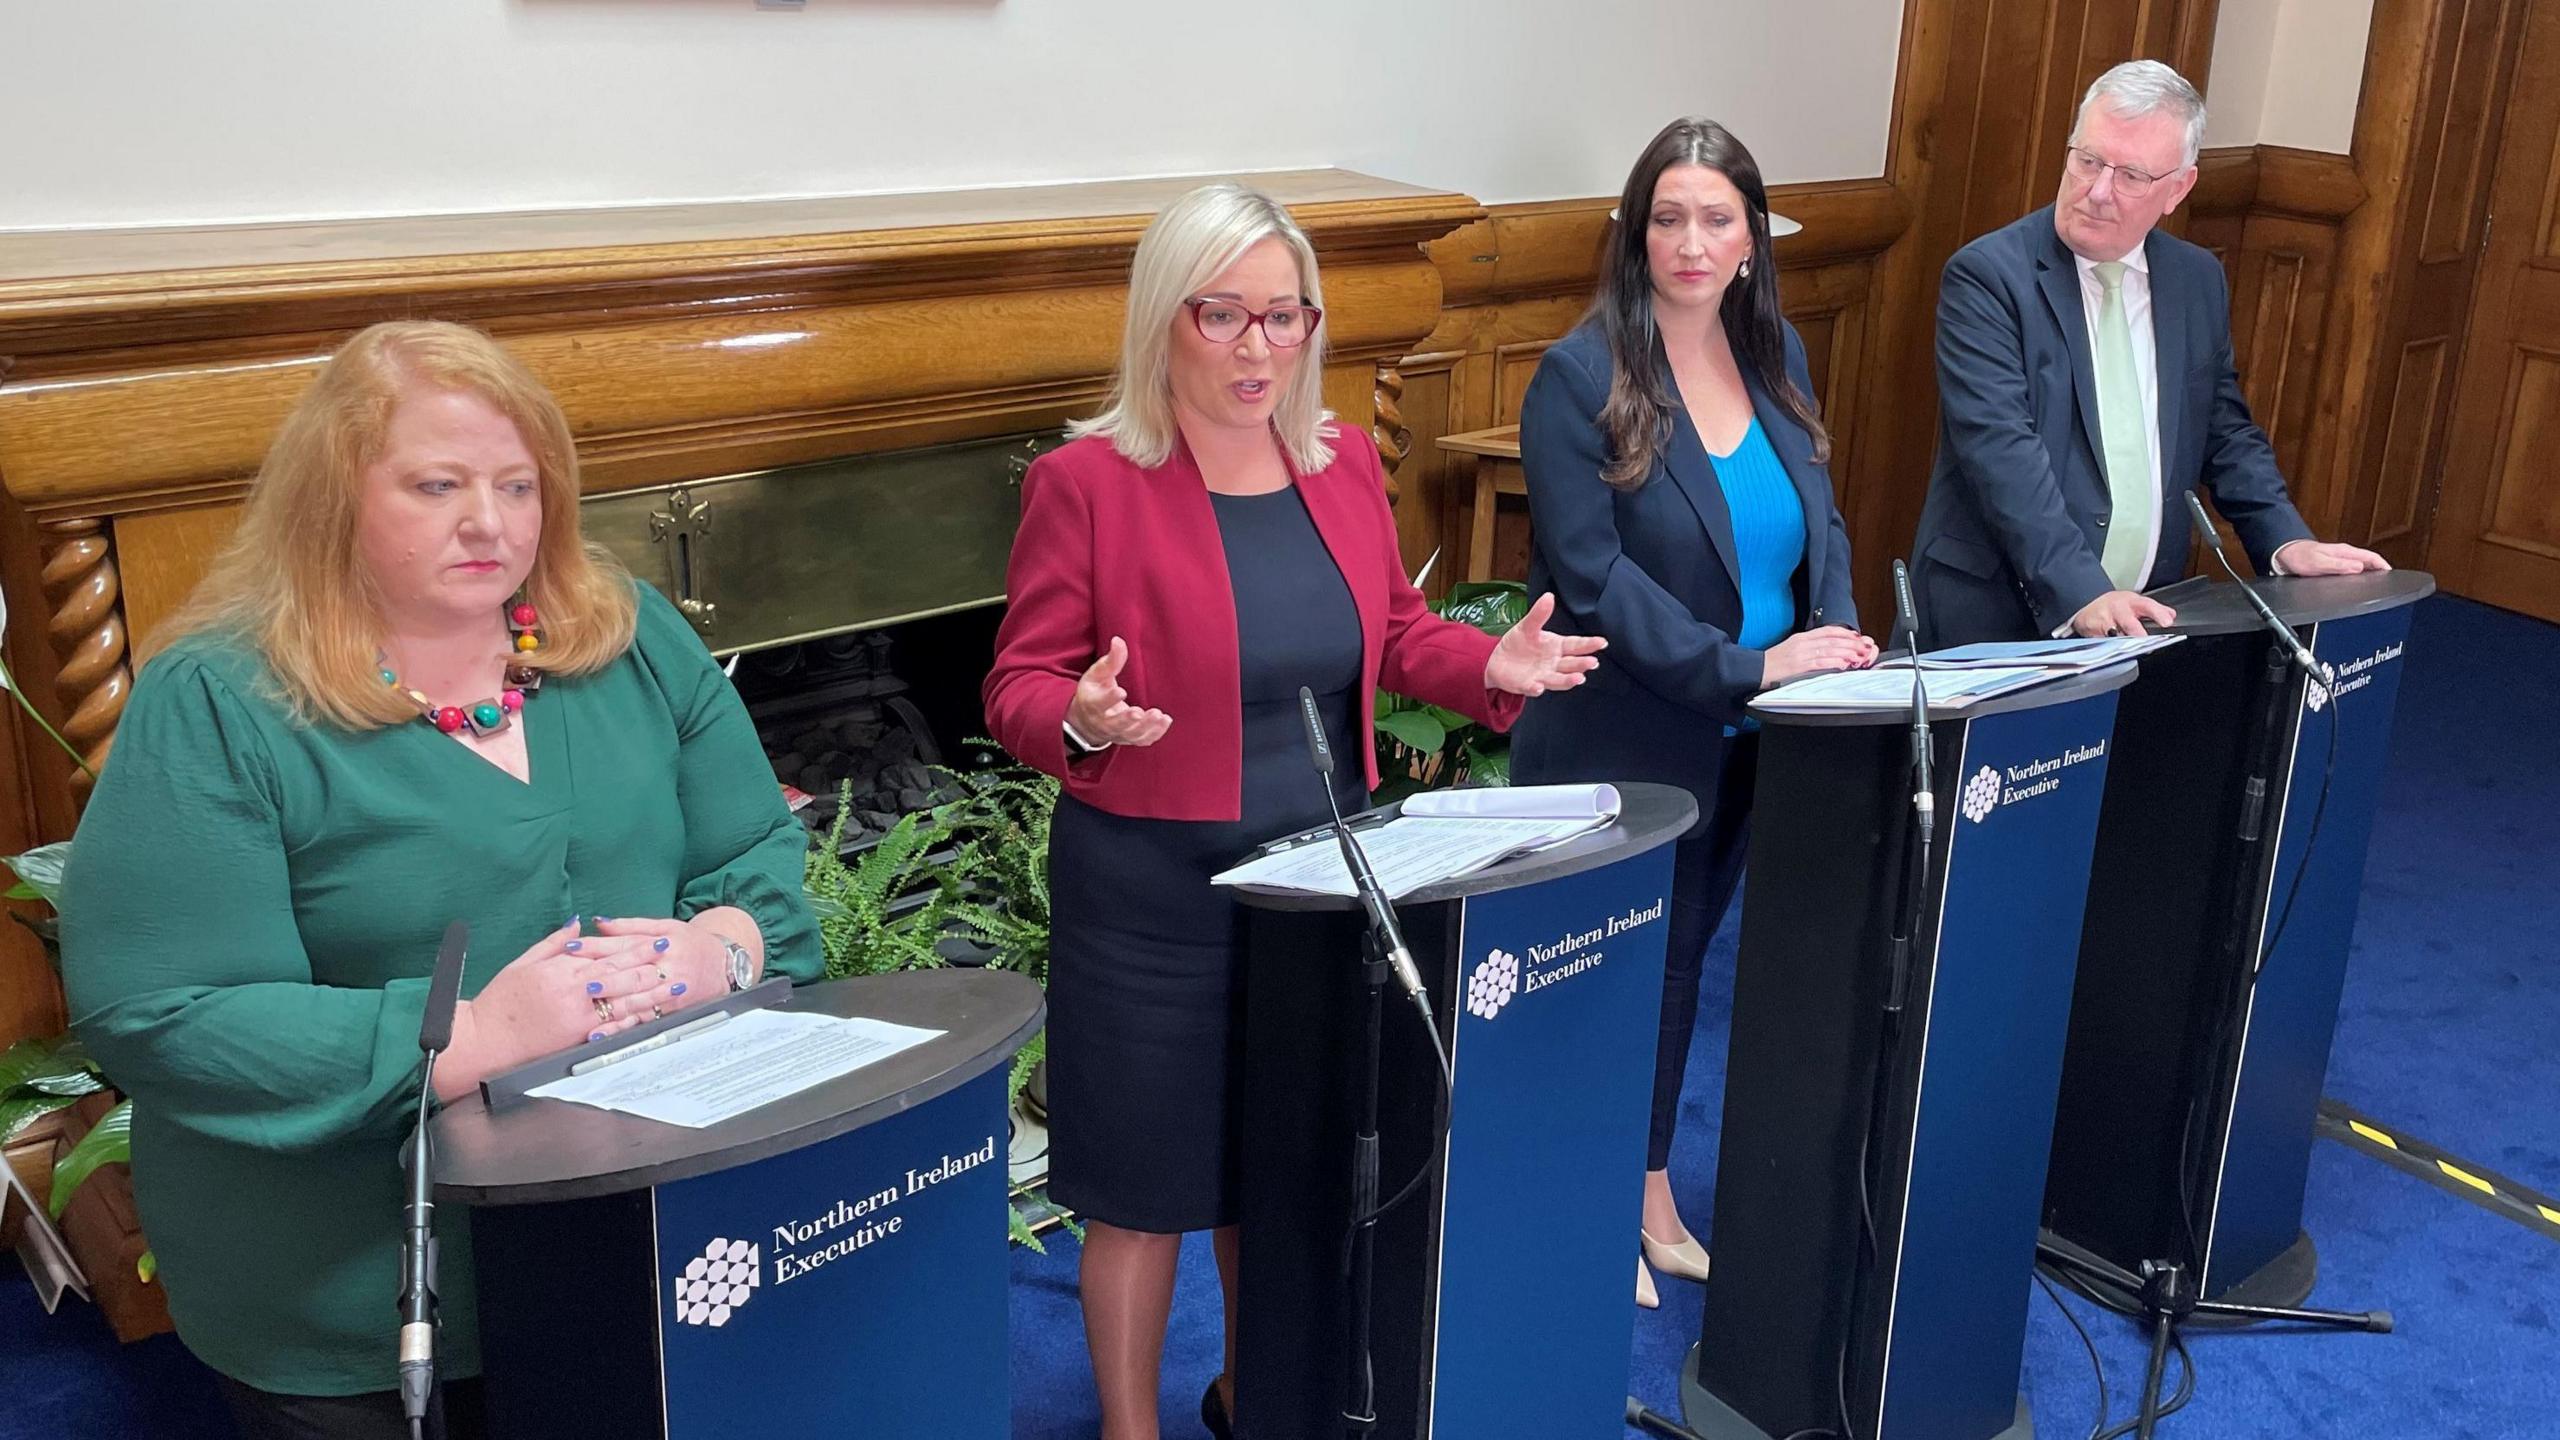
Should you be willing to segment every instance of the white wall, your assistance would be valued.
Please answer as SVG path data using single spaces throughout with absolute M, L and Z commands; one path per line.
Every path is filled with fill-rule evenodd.
M 2267 144 L 2342 154 L 2350 152 L 2374 0 L 2221 0 L 2208 94 L 2207 146 Z
M 11 0 L 0 28 L 0 228 L 303 218 L 900 190 L 1334 164 L 1500 202 L 1608 193 L 1658 125 L 1685 111 L 1716 115 L 1753 146 L 1771 182 L 1869 176 L 1882 170 L 1903 0 L 1282 0 L 1251 6 L 1208 0 L 810 0 L 805 11 L 761 10 L 745 0 Z

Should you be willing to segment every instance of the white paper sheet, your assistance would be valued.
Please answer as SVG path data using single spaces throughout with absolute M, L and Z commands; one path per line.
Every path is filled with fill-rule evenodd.
M 1921 657 L 1925 669 L 1932 672 L 1949 669 L 2031 666 L 2076 674 L 2126 660 L 2183 641 L 2184 635 L 2151 634 L 2143 636 L 2074 638 L 2013 642 L 1983 642 L 1930 652 Z M 1878 669 L 1909 668 L 1910 657 L 1900 656 L 1881 662 Z
M 1512 786 L 1488 786 L 1422 791 L 1401 802 L 1401 814 L 1411 817 L 1463 817 L 1525 819 L 1613 819 L 1622 812 L 1622 799 L 1614 785 L 1601 783 Z
M 1907 709 L 1913 696 L 1909 671 L 1879 668 L 1856 671 L 1830 672 L 1791 682 L 1758 696 L 1753 703 L 1769 710 L 1813 712 Z M 1925 683 L 1931 708 L 1957 710 L 1980 700 L 2055 678 L 2055 672 L 2038 667 L 2014 666 L 1945 670 L 1928 669 Z
M 1436 882 L 1477 871 L 1507 856 L 1559 842 L 1607 823 L 1607 817 L 1587 816 L 1550 819 L 1403 817 L 1358 832 L 1381 889 L 1394 899 Z M 1284 850 L 1255 858 L 1213 877 L 1213 883 L 1224 885 L 1256 884 L 1313 893 L 1349 896 L 1358 893 L 1334 836 L 1329 831 Z
M 708 1127 L 877 1062 L 945 1033 L 862 1018 L 843 1018 L 788 1011 L 756 1010 L 736 1015 L 673 1043 L 534 1088 L 529 1095 L 574 1102 L 692 1128 Z

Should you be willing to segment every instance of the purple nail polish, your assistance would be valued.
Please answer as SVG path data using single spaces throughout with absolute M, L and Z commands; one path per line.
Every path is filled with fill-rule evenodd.
M 597 1031 L 589 1033 L 588 1040 L 591 1042 L 599 1041 L 605 1037 L 602 1031 Z
M 564 949 L 571 952 L 579 951 L 582 947 L 582 941 L 576 940 L 572 940 L 565 944 Z
M 664 953 L 670 946 L 669 938 L 661 936 L 653 942 L 653 951 Z
M 683 982 L 676 982 L 670 987 L 670 996 L 680 996 L 686 993 L 687 985 Z
M 587 993 L 592 996 L 600 994 L 603 987 L 600 981 L 589 981 L 586 986 Z

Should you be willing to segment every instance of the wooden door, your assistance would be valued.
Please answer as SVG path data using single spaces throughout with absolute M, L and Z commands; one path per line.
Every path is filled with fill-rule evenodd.
M 2448 590 L 2560 623 L 2560 0 L 2532 0 L 2499 144 L 2490 205 L 2489 232 L 2470 313 L 2441 492 L 2428 561 Z

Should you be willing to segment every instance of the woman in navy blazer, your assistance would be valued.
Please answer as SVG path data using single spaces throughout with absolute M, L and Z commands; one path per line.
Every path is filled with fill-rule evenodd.
M 1801 341 L 1780 316 L 1763 183 L 1749 152 L 1715 121 L 1681 119 L 1657 135 L 1628 176 L 1592 315 L 1544 356 L 1523 404 L 1521 444 L 1534 532 L 1530 591 L 1555 600 L 1561 624 L 1609 640 L 1612 664 L 1583 687 L 1524 715 L 1514 740 L 1513 777 L 1520 783 L 1649 780 L 1679 785 L 1698 798 L 1702 821 L 1677 847 L 1638 1277 L 1638 1303 L 1658 1303 L 1646 1264 L 1703 1281 L 1708 1257 L 1681 1220 L 1666 1174 L 1706 947 L 1725 914 L 1743 865 L 1757 739 L 1742 710 L 1752 693 L 1796 675 L 1872 664 L 1877 647 L 1856 631 L 1847 539 L 1827 475 L 1828 437 L 1815 409 Z
M 1312 690 L 1337 755 L 1336 787 L 1355 809 L 1377 779 L 1369 724 L 1379 684 L 1507 728 L 1528 696 L 1579 685 L 1601 642 L 1547 634 L 1541 606 L 1501 639 L 1433 617 L 1403 572 L 1377 451 L 1364 432 L 1331 425 L 1321 407 L 1322 304 L 1313 247 L 1276 201 L 1236 185 L 1196 190 L 1160 214 L 1136 247 L 1121 370 L 1107 409 L 1029 471 L 985 706 L 992 732 L 1013 754 L 1063 780 L 1049 855 L 1052 914 L 1049 1034 L 1052 1196 L 1087 1220 L 1080 1285 L 1106 1440 L 1155 1440 L 1159 1363 L 1183 1231 L 1210 1229 L 1233 1318 L 1237 1210 L 1231 1077 L 1243 978 L 1237 907 L 1208 881 L 1259 842 L 1321 821 L 1329 813 L 1302 740 L 1298 688 Z M 1215 1436 L 1231 1433 L 1232 1378 L 1221 1374 L 1204 1392 L 1201 1418 Z

